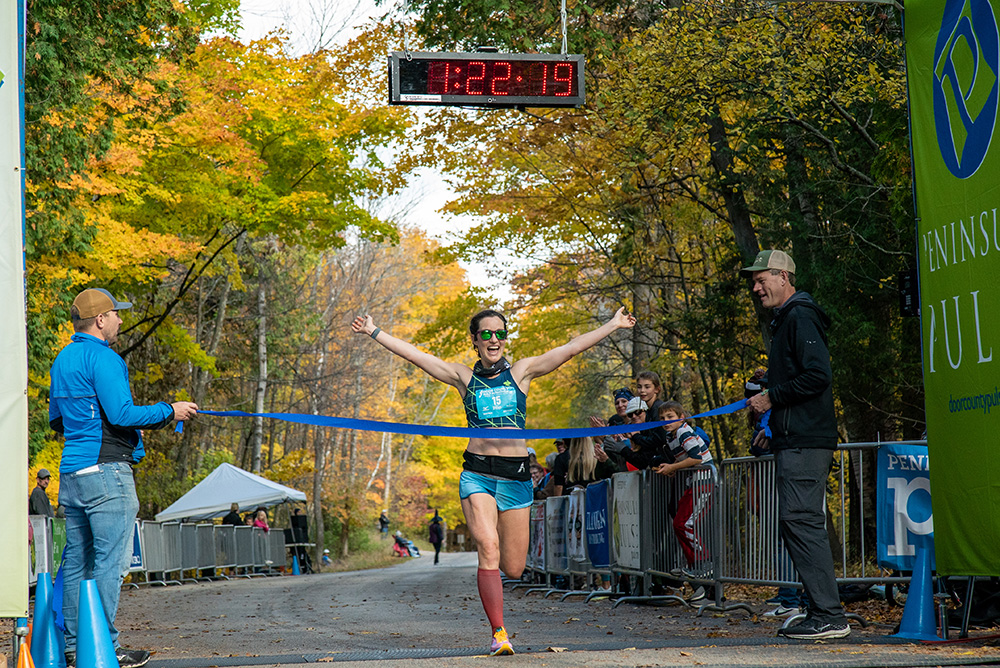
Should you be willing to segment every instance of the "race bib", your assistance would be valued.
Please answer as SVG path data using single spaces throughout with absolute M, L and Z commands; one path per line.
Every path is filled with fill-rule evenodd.
M 515 389 L 510 386 L 500 386 L 502 387 L 484 389 L 476 392 L 476 401 L 477 413 L 480 419 L 487 419 L 512 416 L 516 414 L 517 406 Z

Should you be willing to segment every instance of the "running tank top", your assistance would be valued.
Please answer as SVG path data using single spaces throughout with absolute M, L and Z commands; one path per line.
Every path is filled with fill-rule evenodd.
M 524 430 L 526 415 L 526 396 L 515 383 L 510 370 L 506 369 L 494 378 L 484 378 L 473 374 L 463 401 L 467 417 L 467 423 L 470 428 L 495 428 L 512 427 Z

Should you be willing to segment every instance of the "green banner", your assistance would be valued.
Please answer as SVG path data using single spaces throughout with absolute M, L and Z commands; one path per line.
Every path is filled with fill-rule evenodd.
M 1000 439 L 1000 158 L 1000 128 L 996 125 L 1000 92 L 1000 36 L 996 8 L 987 0 L 906 0 L 905 31 L 916 195 L 923 366 L 937 566 L 940 573 L 959 575 L 1000 575 L 1000 457 L 993 456 Z

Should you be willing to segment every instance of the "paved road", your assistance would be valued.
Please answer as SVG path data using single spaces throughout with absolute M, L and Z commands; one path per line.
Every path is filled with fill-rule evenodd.
M 442 563 L 436 567 L 428 557 L 404 561 L 392 569 L 153 587 L 123 593 L 118 623 L 124 644 L 154 651 L 150 668 L 234 667 L 335 662 L 342 667 L 380 665 L 417 668 L 482 666 L 490 632 L 475 589 L 475 554 L 442 554 Z M 960 665 L 1000 662 L 1000 650 L 983 643 L 927 647 L 887 639 L 887 628 L 856 629 L 848 639 L 821 643 L 803 643 L 774 638 L 779 623 L 742 612 L 698 616 L 692 608 L 623 605 L 613 610 L 609 601 L 559 600 L 507 590 L 505 620 L 518 654 L 510 659 L 489 659 L 519 666 L 579 666 L 806 665 L 830 667 Z M 761 613 L 767 607 L 754 601 L 754 609 Z

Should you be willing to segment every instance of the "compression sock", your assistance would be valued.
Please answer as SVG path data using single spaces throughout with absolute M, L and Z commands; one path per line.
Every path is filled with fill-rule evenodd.
M 499 570 L 493 570 L 477 569 L 477 584 L 483 606 L 493 630 L 504 626 L 503 619 L 503 589 Z

